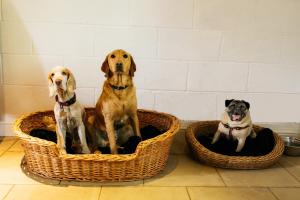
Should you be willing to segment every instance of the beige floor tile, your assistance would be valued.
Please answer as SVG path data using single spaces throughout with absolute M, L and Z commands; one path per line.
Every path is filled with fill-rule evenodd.
M 99 186 L 143 186 L 143 180 L 139 180 L 141 181 L 137 181 L 121 182 L 109 182 L 105 183 L 97 182 L 87 182 L 69 181 L 61 181 L 60 184 L 61 185 L 81 186 L 88 186 L 92 187 Z
M 12 185 L 0 185 L 0 199 L 2 199 L 7 195 L 9 191 L 12 187 Z
M 15 137 L 0 137 L 0 151 L 6 151 L 8 149 L 16 142 L 17 138 Z
M 299 200 L 300 198 L 300 188 L 271 188 L 271 190 L 274 194 L 279 200 Z
M 23 152 L 23 149 L 21 145 L 21 140 L 18 140 L 14 143 L 16 144 L 13 144 L 8 150 L 10 153 L 12 151 Z
M 103 187 L 101 192 L 100 199 L 101 200 L 121 200 L 119 199 L 126 200 L 142 200 L 140 199 L 147 200 L 189 200 L 189 198 L 185 187 Z
M 24 154 L 21 152 L 5 152 L 0 158 L 0 184 L 38 184 L 40 183 L 26 176 L 22 171 L 20 167 L 21 160 Z M 51 181 L 51 184 L 59 184 L 59 181 Z
M 270 193 L 268 189 L 258 188 L 223 188 L 225 187 L 219 188 L 211 188 L 191 187 L 193 188 L 188 188 L 188 191 L 192 200 L 203 200 L 207 199 L 212 200 L 221 200 L 219 199 L 226 200 L 276 200 L 276 198 Z
M 16 185 L 7 196 L 5 200 L 55 200 L 59 199 L 68 200 L 94 200 L 98 199 L 100 192 L 101 187 L 92 187 L 94 188 L 88 187 L 77 187 L 73 186 L 65 187 L 60 186 L 38 185 Z
M 285 169 L 281 167 L 278 164 L 268 169 L 254 170 L 239 170 L 217 169 L 220 173 L 227 186 L 251 186 L 274 187 L 289 187 L 298 186 L 300 185 L 295 178 L 290 175 Z
M 300 157 L 293 157 L 287 156 L 283 156 L 280 160 L 280 164 L 286 169 L 294 176 L 296 177 L 299 182 L 300 180 Z
M 170 156 L 170 158 L 167 167 L 162 174 L 158 175 L 153 178 L 145 180 L 145 185 L 162 186 L 222 186 L 224 185 L 220 177 L 215 169 L 211 167 L 203 165 L 185 156 Z

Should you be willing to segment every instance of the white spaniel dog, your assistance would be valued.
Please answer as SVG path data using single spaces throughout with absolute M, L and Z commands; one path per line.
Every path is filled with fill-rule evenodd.
M 66 133 L 72 133 L 76 130 L 78 130 L 78 135 L 80 139 L 81 145 L 82 153 L 90 153 L 86 140 L 85 128 L 84 124 L 83 119 L 85 115 L 85 111 L 81 104 L 76 100 L 76 95 L 74 91 L 76 88 L 76 83 L 73 75 L 69 69 L 61 66 L 57 66 L 51 70 L 48 76 L 49 90 L 49 96 L 51 97 L 55 96 L 56 103 L 54 107 L 54 112 L 56 121 L 57 139 L 57 144 L 63 153 L 66 153 Z

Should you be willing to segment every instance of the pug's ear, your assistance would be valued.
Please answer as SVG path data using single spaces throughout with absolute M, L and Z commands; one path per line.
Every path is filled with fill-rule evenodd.
M 225 107 L 228 107 L 229 105 L 234 99 L 230 99 L 232 100 L 225 100 Z
M 106 58 L 102 64 L 101 69 L 105 74 L 105 77 L 111 77 L 112 75 L 111 71 L 110 70 L 108 60 L 108 56 L 107 54 Z
M 244 102 L 248 110 L 250 107 L 250 103 L 246 101 L 242 100 L 243 104 Z
M 53 97 L 56 93 L 55 87 L 52 79 L 52 73 L 51 71 L 48 75 L 48 81 L 49 93 L 49 97 Z
M 132 56 L 130 56 L 131 62 L 130 70 L 129 71 L 129 75 L 132 77 L 134 77 L 134 73 L 136 70 L 136 65 L 134 61 Z

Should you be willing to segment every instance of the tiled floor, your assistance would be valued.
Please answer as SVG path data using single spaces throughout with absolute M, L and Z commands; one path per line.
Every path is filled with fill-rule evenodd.
M 148 199 L 155 200 L 159 199 L 166 200 L 170 199 L 175 200 L 195 200 L 199 199 L 204 200 L 208 199 L 237 200 L 247 199 L 264 200 L 298 200 L 300 196 L 300 157 L 290 157 L 284 156 L 278 164 L 269 169 L 261 170 L 232 170 L 218 169 L 204 165 L 194 161 L 187 155 L 185 145 L 182 141 L 183 137 L 179 135 L 173 146 L 168 164 L 164 172 L 154 178 L 145 180 L 125 183 L 108 183 L 104 184 L 96 183 L 86 183 L 61 181 L 52 181 L 47 184 L 43 184 L 32 179 L 23 174 L 20 168 L 20 162 L 23 155 L 22 149 L 19 141 L 15 138 L 0 138 L 0 199 L 29 200 L 41 199 L 45 200 L 50 199 L 76 200 L 76 199 L 125 200 L 135 200 Z

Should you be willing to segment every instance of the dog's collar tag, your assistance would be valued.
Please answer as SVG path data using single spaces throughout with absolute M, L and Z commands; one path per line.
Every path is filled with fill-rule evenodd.
M 129 85 L 123 86 L 117 86 L 110 84 L 109 85 L 114 89 L 119 90 L 123 90 L 129 87 L 127 86 Z
M 58 98 L 58 95 L 55 96 L 56 102 L 58 102 L 60 106 L 61 110 L 63 107 L 64 106 L 70 106 L 76 102 L 76 94 L 74 94 L 74 96 L 69 100 L 65 102 L 60 102 Z

